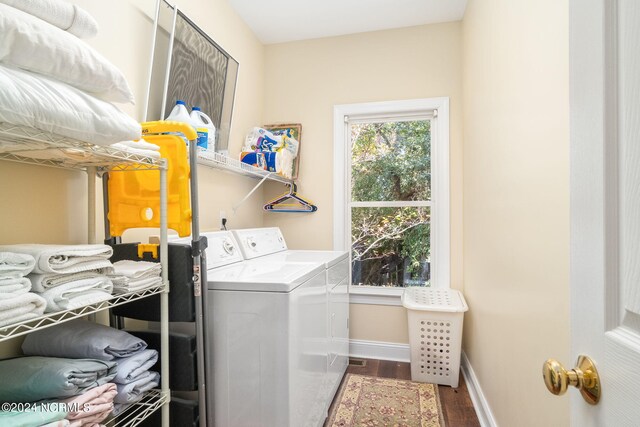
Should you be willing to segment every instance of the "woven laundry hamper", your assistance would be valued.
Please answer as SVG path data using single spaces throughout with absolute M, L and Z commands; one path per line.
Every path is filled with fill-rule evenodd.
M 458 387 L 459 377 L 463 321 L 463 317 L 468 308 L 463 296 L 459 291 L 448 289 L 437 289 L 418 287 L 407 287 L 402 296 L 402 305 L 407 308 L 411 355 L 411 380 L 421 382 L 427 382 Z

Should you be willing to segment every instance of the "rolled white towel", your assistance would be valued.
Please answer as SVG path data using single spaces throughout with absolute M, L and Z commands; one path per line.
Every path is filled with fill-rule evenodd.
M 0 251 L 8 251 L 30 255 L 35 258 L 35 266 L 32 273 L 74 273 L 111 267 L 112 265 L 109 259 L 113 253 L 113 249 L 110 246 L 98 244 L 90 245 L 55 245 L 33 244 L 21 244 L 17 245 L 8 245 L 0 246 Z
M 35 260 L 32 255 L 12 252 L 0 252 L 0 278 L 16 278 L 25 276 L 31 272 L 35 265 Z
M 85 279 L 93 279 L 102 281 L 106 278 L 104 273 L 109 273 L 113 270 L 109 266 L 108 268 L 83 272 L 67 274 L 48 273 L 46 274 L 31 274 L 26 277 L 31 281 L 33 291 L 39 293 L 45 292 L 49 289 L 68 283 L 75 282 Z
M 95 19 L 85 10 L 73 4 L 60 0 L 0 0 L 0 2 L 8 5 L 39 18 L 53 25 L 74 35 L 79 38 L 90 38 L 95 36 L 98 32 L 98 25 Z
M 161 272 L 161 264 L 147 261 L 141 261 L 121 260 L 113 263 L 113 275 L 124 276 L 135 279 L 160 276 Z
M 137 292 L 151 287 L 158 286 L 162 284 L 162 277 L 149 277 L 137 279 L 132 279 L 122 276 L 116 278 L 115 281 L 113 277 L 112 280 L 114 284 L 114 289 L 113 293 L 117 295 L 132 292 Z
M 74 309 L 108 300 L 112 298 L 113 286 L 111 281 L 105 276 L 88 279 L 83 279 L 73 282 L 66 283 L 49 289 L 42 293 L 38 294 L 46 300 L 46 312 L 51 312 Z
M 31 287 L 31 283 L 29 279 L 20 277 L 22 278 L 0 278 L 0 299 L 6 299 L 13 298 L 20 295 L 24 294 L 30 291 Z
M 46 300 L 35 293 L 28 293 L 30 292 L 8 299 L 0 299 L 0 327 L 35 318 L 43 315 L 46 305 Z

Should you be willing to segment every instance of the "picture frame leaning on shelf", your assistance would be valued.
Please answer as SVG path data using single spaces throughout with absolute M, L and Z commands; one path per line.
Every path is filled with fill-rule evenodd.
M 298 141 L 298 153 L 294 161 L 292 175 L 292 180 L 297 180 L 298 176 L 299 168 L 299 164 L 301 145 L 301 139 L 302 125 L 299 123 L 287 123 L 283 124 L 274 124 L 264 125 L 263 128 L 270 131 L 276 135 L 284 133 L 289 131 L 290 136 Z

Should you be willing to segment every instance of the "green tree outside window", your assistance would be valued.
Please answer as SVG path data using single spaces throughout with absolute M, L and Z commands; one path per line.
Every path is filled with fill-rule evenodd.
M 429 201 L 431 197 L 431 132 L 429 120 L 415 120 L 378 123 L 360 123 L 351 125 L 352 156 L 351 163 L 351 199 L 355 202 L 370 202 L 391 201 L 410 202 Z M 404 286 L 415 285 L 428 286 L 430 277 L 430 208 L 426 206 L 380 207 L 353 206 L 351 210 L 353 284 L 373 286 Z

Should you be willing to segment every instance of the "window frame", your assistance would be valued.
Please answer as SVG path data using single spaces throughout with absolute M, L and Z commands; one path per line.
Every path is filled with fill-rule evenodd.
M 349 199 L 351 146 L 349 119 L 356 121 L 375 119 L 381 116 L 402 118 L 431 116 L 431 122 L 431 240 L 431 262 L 433 266 L 431 278 L 432 288 L 450 288 L 450 207 L 449 172 L 449 97 L 334 105 L 334 120 L 333 227 L 333 250 L 351 251 L 350 242 L 351 201 Z M 350 303 L 389 305 L 400 305 L 400 297 L 404 288 L 384 288 L 369 286 L 350 286 Z

